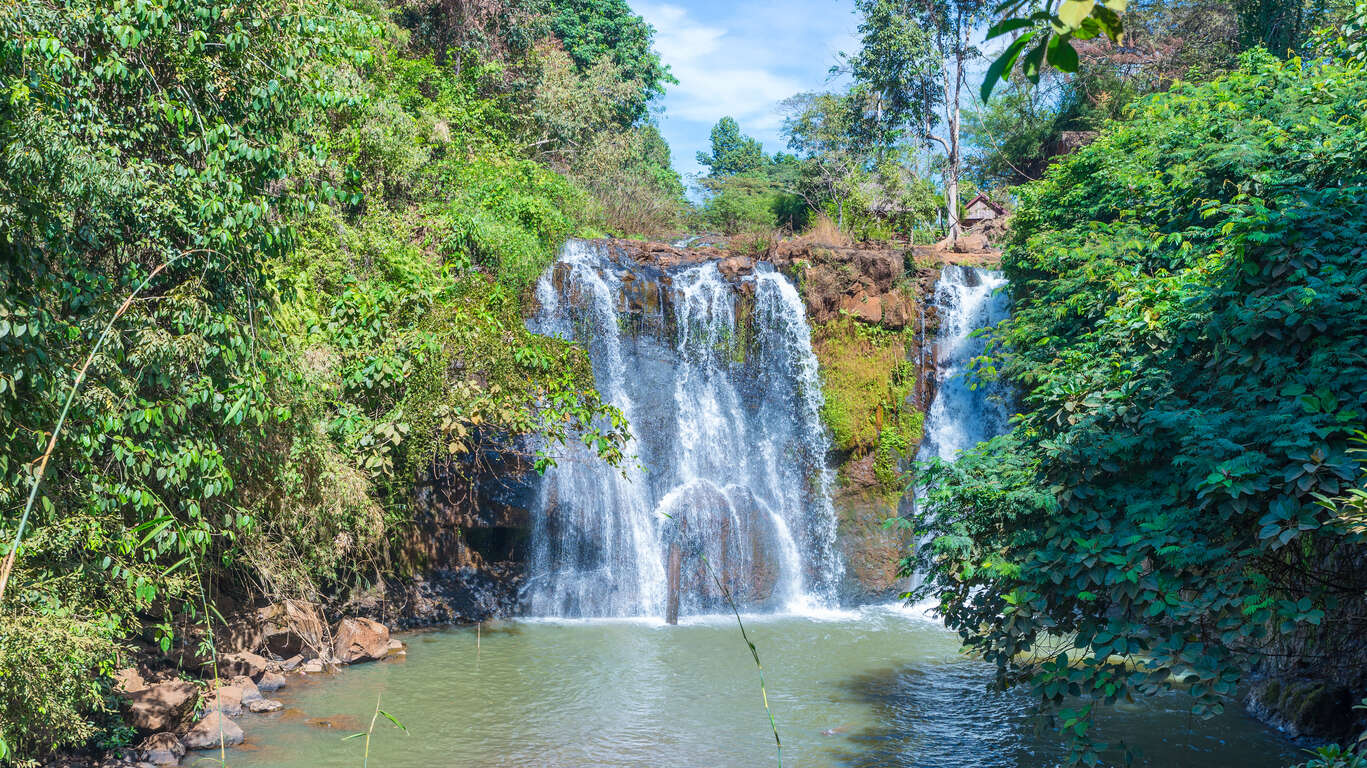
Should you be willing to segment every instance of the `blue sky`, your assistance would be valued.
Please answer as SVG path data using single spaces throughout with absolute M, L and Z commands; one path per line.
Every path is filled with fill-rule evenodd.
M 777 103 L 799 92 L 826 89 L 829 69 L 838 62 L 838 53 L 857 50 L 857 20 L 851 0 L 801 0 L 789 2 L 695 0 L 691 1 L 633 0 L 632 7 L 656 28 L 655 47 L 680 83 L 669 88 L 662 102 L 665 111 L 660 120 L 661 131 L 671 147 L 674 167 L 687 176 L 701 171 L 694 155 L 710 147 L 710 129 L 722 116 L 734 116 L 744 133 L 761 140 L 767 153 L 787 148 L 780 134 L 782 120 Z

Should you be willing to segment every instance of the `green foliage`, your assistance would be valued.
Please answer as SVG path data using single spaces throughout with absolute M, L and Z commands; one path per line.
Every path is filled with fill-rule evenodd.
M 42 453 L 59 408 L 97 334 L 121 302 L 157 265 L 171 264 L 119 323 L 118 333 L 93 361 L 87 385 L 74 402 L 3 606 L 6 641 L 69 645 L 76 657 L 44 656 L 40 671 L 54 686 L 33 693 L 32 706 L 71 720 L 68 726 L 35 727 L 30 739 L 5 738 L 20 759 L 84 738 L 95 700 L 62 680 L 75 673 L 87 678 L 106 661 L 111 639 L 138 625 L 136 612 L 189 594 L 184 564 L 194 558 L 231 568 L 236 541 L 257 527 L 253 506 L 265 447 L 280 434 L 290 409 L 275 397 L 280 360 L 258 341 L 257 328 L 270 287 L 267 265 L 295 242 L 290 222 L 321 202 L 350 200 L 346 169 L 321 149 L 324 111 L 349 103 L 341 80 L 367 61 L 374 23 L 341 5 L 327 2 L 200 7 L 185 3 L 153 5 L 76 1 L 10 4 L 1 16 L 0 77 L 6 97 L 0 111 L 0 132 L 7 138 L 0 159 L 0 346 L 0 534 L 9 542 L 33 477 L 29 461 Z
M 437 462 L 460 466 L 479 444 L 528 434 L 547 446 L 577 438 L 617 462 L 628 433 L 620 415 L 597 396 L 583 350 L 528 333 L 522 320 L 531 286 L 568 236 L 592 221 L 597 202 L 528 147 L 549 116 L 533 114 L 514 72 L 539 72 L 533 44 L 482 49 L 479 35 L 466 37 L 445 63 L 405 53 L 398 32 L 373 16 L 333 2 L 132 5 L 114 0 L 68 0 L 60 4 L 24 2 L 0 12 L 0 78 L 5 92 L 0 120 L 0 420 L 0 539 L 9 542 L 58 410 L 103 323 L 154 268 L 169 263 L 120 320 L 75 400 L 0 613 L 0 675 L 5 677 L 0 743 L 14 760 L 80 744 L 108 726 L 104 697 L 118 639 L 145 630 L 167 650 L 203 617 L 202 595 L 328 598 L 394 568 L 389 543 L 410 519 L 413 482 Z M 616 167 L 619 178 L 668 166 L 667 149 L 646 126 L 623 127 L 612 115 L 621 104 L 650 98 L 640 81 L 602 67 L 577 76 L 608 91 L 572 139 L 556 135 L 551 145 L 629 134 L 643 137 Z M 567 74 L 558 82 L 570 94 L 586 90 Z
M 753 172 L 762 169 L 768 162 L 759 141 L 742 134 L 736 120 L 728 116 L 721 118 L 711 131 L 711 153 L 698 152 L 697 159 L 699 164 L 709 169 L 710 176 L 715 178 Z
M 60 615 L 5 617 L 5 631 L 0 633 L 0 704 L 0 761 L 10 758 L 41 754 L 52 745 L 81 744 L 96 735 L 113 717 L 108 701 L 110 691 L 106 676 L 112 672 L 117 650 L 109 635 L 118 629 L 97 621 L 83 621 Z
M 628 122 L 636 122 L 645 118 L 650 100 L 663 94 L 666 85 L 677 82 L 652 48 L 654 31 L 641 17 L 632 11 L 625 0 L 553 0 L 548 4 L 552 30 L 581 69 L 586 70 L 606 56 L 622 74 L 622 79 L 641 83 L 639 97 L 623 108 L 620 115 Z
M 874 475 L 884 492 L 893 497 L 899 496 L 903 487 L 901 465 L 921 439 L 923 414 L 907 402 L 917 381 L 915 367 L 908 359 L 908 338 L 905 333 L 862 324 L 849 317 L 843 317 L 813 328 L 813 341 L 822 376 L 823 420 L 831 432 L 834 450 L 848 456 L 861 457 L 874 452 Z
M 980 374 L 1001 376 L 1024 392 L 1024 411 L 1011 434 L 919 479 L 934 489 L 916 522 L 934 541 L 904 565 L 927 572 L 926 588 L 971 650 L 997 665 L 1002 684 L 1027 683 L 1047 709 L 1082 699 L 1065 729 L 1079 743 L 1076 760 L 1096 762 L 1087 729 L 1094 706 L 1168 687 L 1176 674 L 1186 683 L 1197 716 L 1218 712 L 1262 650 L 1277 642 L 1312 644 L 1362 631 L 1360 603 L 1367 585 L 1352 565 L 1363 552 L 1364 537 L 1321 502 L 1363 482 L 1363 461 L 1350 442 L 1367 418 L 1367 260 L 1366 81 L 1359 66 L 1276 61 L 1264 54 L 1247 56 L 1241 70 L 1205 85 L 1185 86 L 1138 103 L 1136 119 L 1111 127 L 1099 141 L 1054 166 L 1043 181 L 1023 188 L 1004 265 L 1011 280 L 1015 316 L 993 332 L 993 355 Z

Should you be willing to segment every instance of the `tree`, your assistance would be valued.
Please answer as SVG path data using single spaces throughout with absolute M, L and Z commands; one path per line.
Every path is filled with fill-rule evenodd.
M 641 82 L 642 88 L 639 97 L 628 105 L 621 113 L 626 122 L 636 122 L 646 118 L 650 101 L 663 94 L 666 85 L 677 82 L 652 47 L 655 30 L 630 8 L 625 0 L 551 0 L 551 29 L 582 71 L 592 68 L 603 56 L 608 56 L 625 79 Z
M 783 130 L 789 141 L 789 147 L 804 158 L 804 175 L 815 180 L 822 193 L 837 205 L 837 227 L 843 230 L 845 225 L 845 204 L 858 182 L 859 171 L 869 163 L 868 142 L 862 140 L 856 128 L 859 94 L 803 93 L 786 100 L 782 106 L 788 114 L 784 121 Z M 821 207 L 808 195 L 808 202 L 814 210 Z
M 728 116 L 720 119 L 711 132 L 711 153 L 698 152 L 697 159 L 700 165 L 709 168 L 709 175 L 716 178 L 754 171 L 763 167 L 767 161 L 759 141 L 741 134 L 737 121 Z
M 886 141 L 907 132 L 942 147 L 946 155 L 944 167 L 945 202 L 950 237 L 956 240 L 961 231 L 958 213 L 958 189 L 961 170 L 960 107 L 969 64 L 980 54 L 971 42 L 975 26 L 985 17 L 987 4 L 981 0 L 857 0 L 856 5 L 862 14 L 860 51 L 850 63 L 857 82 L 868 87 L 876 98 L 870 101 L 871 112 L 866 116 L 871 132 Z M 943 110 L 943 136 L 935 131 L 941 120 L 936 108 Z
M 1022 411 L 1011 432 L 917 478 L 929 498 L 916 511 L 924 545 L 911 563 L 969 649 L 997 665 L 1000 683 L 1030 685 L 1042 708 L 1061 712 L 1068 734 L 1084 741 L 1096 709 L 1134 693 L 1154 693 L 1184 682 L 1197 715 L 1217 713 L 1252 666 L 1336 676 L 1362 654 L 1348 650 L 1363 634 L 1367 532 L 1352 521 L 1351 502 L 1330 503 L 1367 479 L 1357 434 L 1367 417 L 1367 261 L 1367 165 L 1361 152 L 1340 151 L 1367 141 L 1358 106 L 1367 95 L 1361 65 L 1303 64 L 1252 51 L 1237 71 L 1206 84 L 1179 86 L 1136 103 L 1134 119 L 1111 124 L 1098 140 L 1054 165 L 1041 181 L 1022 187 L 1003 266 L 1012 283 L 1012 318 L 993 330 L 992 359 L 979 364 L 1019 389 Z M 1282 137 L 1295 132 L 1307 152 L 1287 151 Z M 1077 761 L 1098 762 L 1097 753 L 1083 744 Z

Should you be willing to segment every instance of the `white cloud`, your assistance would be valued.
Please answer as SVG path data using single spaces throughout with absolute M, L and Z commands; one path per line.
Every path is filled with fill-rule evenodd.
M 837 52 L 853 48 L 855 19 L 849 12 L 848 0 L 804 0 L 782 4 L 765 0 L 694 0 L 687 2 L 663 0 L 637 0 L 631 4 L 656 30 L 656 48 L 679 82 L 667 90 L 662 130 L 674 149 L 675 166 L 685 173 L 699 170 L 693 159 L 698 150 L 706 150 L 711 126 L 724 115 L 736 118 L 745 133 L 760 139 L 770 153 L 784 148 L 778 103 L 797 92 L 826 88 L 827 71 L 837 60 Z

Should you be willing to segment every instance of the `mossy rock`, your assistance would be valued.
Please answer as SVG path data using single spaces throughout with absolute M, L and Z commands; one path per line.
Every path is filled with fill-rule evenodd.
M 1256 684 L 1250 692 L 1247 702 L 1249 710 L 1257 717 L 1294 736 L 1309 736 L 1336 739 L 1352 733 L 1355 720 L 1353 706 L 1356 700 L 1348 686 L 1320 680 L 1269 678 Z

